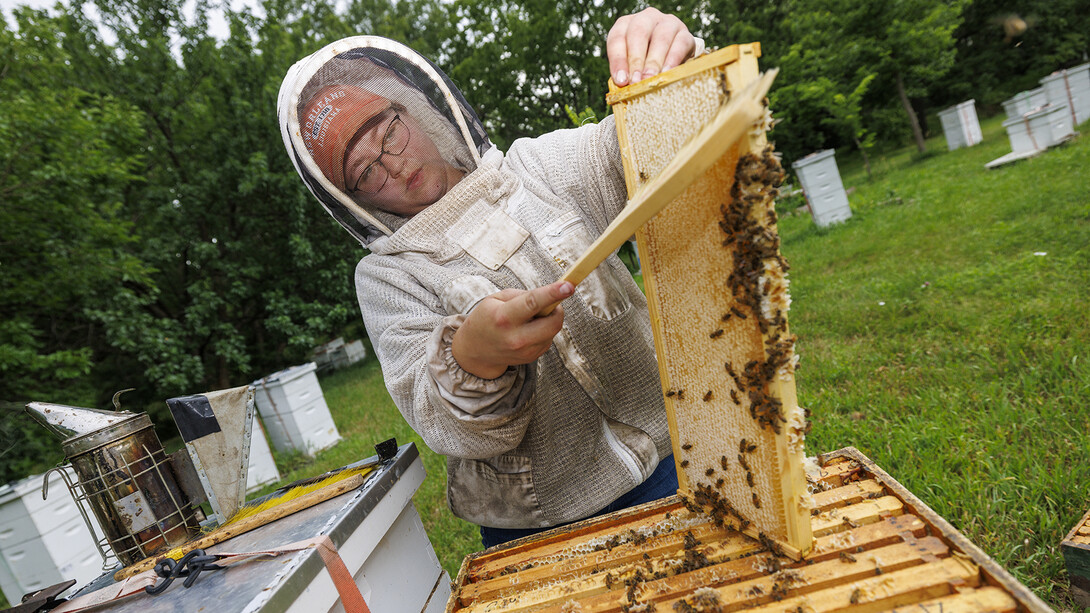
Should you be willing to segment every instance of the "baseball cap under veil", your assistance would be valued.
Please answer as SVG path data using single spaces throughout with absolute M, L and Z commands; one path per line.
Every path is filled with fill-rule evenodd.
M 335 219 L 365 245 L 397 229 L 406 219 L 353 200 L 345 191 L 342 164 L 344 147 L 366 119 L 394 105 L 401 113 L 408 113 L 427 134 L 446 162 L 467 173 L 475 170 L 482 154 L 492 146 L 479 119 L 457 88 L 438 67 L 406 46 L 382 37 L 358 36 L 339 40 L 304 58 L 291 67 L 279 91 L 277 110 L 283 139 L 294 166 L 306 185 Z

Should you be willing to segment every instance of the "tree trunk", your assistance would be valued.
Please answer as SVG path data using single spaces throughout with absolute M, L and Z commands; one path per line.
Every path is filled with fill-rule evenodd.
M 907 95 L 901 71 L 897 71 L 896 78 L 897 91 L 903 107 L 909 119 L 912 129 L 915 142 L 919 152 L 922 153 L 925 151 L 925 143 L 921 128 L 916 114 Z
M 871 178 L 871 168 L 869 162 L 869 158 L 864 147 L 857 137 L 853 137 L 853 139 L 862 156 L 864 164 L 865 169 L 868 179 Z

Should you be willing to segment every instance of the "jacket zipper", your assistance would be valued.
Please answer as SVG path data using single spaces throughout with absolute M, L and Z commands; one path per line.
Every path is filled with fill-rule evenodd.
M 606 440 L 616 456 L 620 458 L 622 462 L 630 472 L 637 484 L 642 483 L 644 479 L 642 470 L 633 452 L 625 446 L 616 438 L 604 416 L 600 419 Z

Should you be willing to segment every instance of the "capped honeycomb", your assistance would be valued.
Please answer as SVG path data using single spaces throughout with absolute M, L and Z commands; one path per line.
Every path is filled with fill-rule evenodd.
M 694 509 L 701 509 L 717 521 L 778 545 L 784 553 L 796 559 L 812 547 L 809 517 L 812 500 L 806 489 L 802 465 L 807 418 L 796 399 L 794 384 L 794 338 L 788 331 L 787 314 L 790 304 L 785 261 L 780 254 L 773 200 L 783 175 L 778 156 L 764 137 L 772 122 L 768 111 L 763 119 L 702 177 L 637 233 L 682 498 Z M 630 197 L 659 172 L 728 98 L 757 78 L 758 44 L 732 46 L 685 64 L 683 68 L 611 93 L 608 99 L 616 116 Z

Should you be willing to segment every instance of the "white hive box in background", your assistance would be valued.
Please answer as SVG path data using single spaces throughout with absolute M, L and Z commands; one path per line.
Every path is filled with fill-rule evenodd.
M 340 437 L 325 400 L 316 375 L 316 364 L 311 362 L 298 366 L 291 367 L 255 381 L 257 407 L 274 447 L 279 451 L 300 450 L 309 455 L 336 444 Z
M 347 343 L 341 337 L 315 348 L 312 356 L 317 366 L 318 370 L 322 372 L 345 367 L 356 363 L 366 357 L 366 351 L 361 339 Z
M 247 476 L 247 494 L 269 483 L 280 481 L 280 475 L 277 468 L 264 430 L 259 419 L 255 419 L 251 432 L 251 438 Z
M 942 124 L 945 137 L 950 151 L 963 147 L 970 147 L 982 141 L 982 134 L 975 108 L 975 100 L 968 100 L 939 112 L 939 117 Z
M 835 150 L 830 149 L 813 153 L 793 163 L 793 167 L 808 201 L 814 221 L 817 225 L 823 227 L 846 220 L 851 217 L 851 211 L 834 156 Z
M 1017 153 L 1042 151 L 1065 140 L 1073 134 L 1073 128 L 1071 116 L 1066 104 L 1048 104 L 1025 114 L 1021 118 L 1007 120 L 1003 124 L 1007 131 L 1013 152 Z
M 82 585 L 101 575 L 103 560 L 79 510 L 60 476 L 55 472 L 50 475 L 49 498 L 43 501 L 41 490 L 43 479 L 39 474 L 0 487 L 0 589 L 10 603 L 17 604 L 23 595 L 71 579 Z
M 1090 62 L 1073 68 L 1057 71 L 1041 79 L 1042 88 L 1045 92 L 1048 102 L 1054 105 L 1066 104 L 1074 126 L 1090 119 Z
M 1035 89 L 1021 92 L 1010 99 L 1001 103 L 1008 118 L 1012 120 L 1021 118 L 1023 114 L 1042 106 L 1048 103 L 1048 98 L 1044 88 L 1040 87 Z

